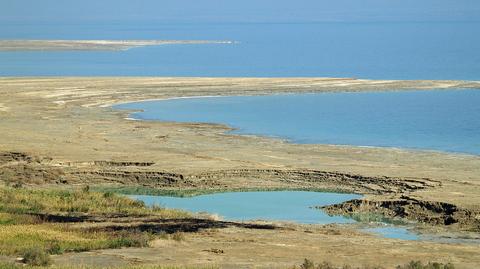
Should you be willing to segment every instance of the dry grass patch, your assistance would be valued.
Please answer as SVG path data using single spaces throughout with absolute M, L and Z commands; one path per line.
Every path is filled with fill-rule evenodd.
M 133 266 L 119 267 L 114 268 L 116 269 L 218 269 L 218 266 L 172 266 L 152 265 L 131 265 Z M 0 269 L 37 269 L 40 267 L 25 265 L 27 266 L 11 263 L 0 263 Z M 78 267 L 70 266 L 72 267 L 56 266 L 54 265 L 47 268 L 54 269 L 100 269 L 100 267 Z
M 167 218 L 180 218 L 188 216 L 187 213 L 177 210 L 166 209 L 157 207 L 150 208 L 145 206 L 143 202 L 130 199 L 124 196 L 117 195 L 108 192 L 106 193 L 83 191 L 78 191 L 34 190 L 19 188 L 0 188 L 0 212 L 4 212 L 17 214 L 34 213 L 73 213 L 96 214 L 115 214 L 138 215 L 154 215 Z
M 0 254 L 5 255 L 20 255 L 29 249 L 40 249 L 49 254 L 60 254 L 66 252 L 72 252 L 85 251 L 98 249 L 129 247 L 146 247 L 152 236 L 146 233 L 134 232 L 124 233 L 120 232 L 116 233 L 100 232 L 89 232 L 71 229 L 68 224 L 60 224 L 44 223 L 46 224 L 28 225 L 6 225 L 0 226 Z
M 18 188 L 6 188 L 0 187 L 0 255 L 22 255 L 28 250 L 37 249 L 48 254 L 60 254 L 66 252 L 75 252 L 99 249 L 130 247 L 146 247 L 153 236 L 149 233 L 137 231 L 98 231 L 76 227 L 69 223 L 46 222 L 42 216 L 48 215 L 69 216 L 113 216 L 120 215 L 125 217 L 150 216 L 168 219 L 190 217 L 187 212 L 156 207 L 152 208 L 147 207 L 141 202 L 110 193 L 91 192 L 87 190 L 73 192 L 67 191 L 45 190 L 33 190 Z

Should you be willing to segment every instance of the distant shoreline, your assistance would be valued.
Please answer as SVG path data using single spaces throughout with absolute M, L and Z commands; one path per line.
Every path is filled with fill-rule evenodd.
M 0 51 L 125 51 L 133 48 L 149 46 L 170 45 L 193 44 L 233 44 L 237 42 L 226 40 L 0 40 Z
M 275 135 L 268 133 L 247 133 L 239 131 L 246 126 L 241 126 L 234 127 L 230 123 L 219 121 L 190 121 L 150 118 L 139 118 L 134 115 L 140 112 L 144 112 L 149 109 L 137 108 L 130 108 L 122 107 L 122 105 L 137 104 L 153 102 L 160 102 L 176 100 L 195 99 L 228 98 L 242 97 L 275 96 L 307 95 L 324 94 L 327 92 L 309 92 L 305 93 L 287 92 L 282 93 L 274 93 L 265 95 L 261 94 L 241 95 L 209 95 L 168 97 L 157 99 L 151 99 L 129 102 L 120 102 L 115 104 L 101 105 L 98 107 L 111 108 L 130 112 L 125 119 L 135 121 L 172 122 L 181 124 L 188 123 L 217 126 L 224 126 L 228 133 L 237 135 L 248 136 L 254 136 L 279 140 L 294 144 L 318 144 L 343 147 L 354 147 L 380 149 L 390 149 L 402 151 L 416 151 L 459 155 L 476 156 L 480 157 L 479 153 L 464 151 L 446 150 L 444 149 L 412 146 L 388 145 L 369 145 L 342 143 L 329 143 L 307 142 L 299 142 L 299 140 L 280 135 Z M 382 93 L 395 92 L 391 90 L 379 91 L 373 91 L 341 92 L 336 92 L 336 94 L 341 93 L 351 94 L 358 93 Z M 460 89 L 452 88 L 450 89 L 439 89 L 436 91 L 444 91 L 448 90 L 453 91 L 476 91 L 479 89 L 473 88 Z M 420 90 L 416 92 L 424 92 L 426 89 Z M 428 89 L 431 91 L 435 91 L 435 89 Z M 408 89 L 411 92 L 416 90 Z M 402 90 L 397 91 L 402 93 Z

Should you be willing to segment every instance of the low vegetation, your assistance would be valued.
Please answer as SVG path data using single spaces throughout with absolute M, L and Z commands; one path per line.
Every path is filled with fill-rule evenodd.
M 379 266 L 365 266 L 357 267 L 348 265 L 340 266 L 334 265 L 328 262 L 324 262 L 316 264 L 312 261 L 306 258 L 303 263 L 299 266 L 295 266 L 291 269 L 382 269 L 385 267 Z M 430 262 L 426 264 L 419 261 L 412 261 L 407 264 L 397 266 L 396 269 L 456 269 L 453 265 L 449 263 L 445 264 L 434 262 Z
M 340 266 L 335 266 L 328 262 L 324 262 L 317 264 L 310 260 L 306 259 L 300 266 L 294 266 L 293 269 L 382 269 L 385 267 L 377 266 L 365 266 L 357 267 L 348 265 Z M 396 269 L 456 269 L 452 264 L 430 263 L 424 264 L 418 261 L 412 261 L 405 265 L 397 266 Z M 173 266 L 151 265 L 130 265 L 132 266 L 120 267 L 116 269 L 215 269 L 219 267 L 213 266 L 208 267 L 202 266 L 187 267 L 183 266 Z M 26 266 L 18 264 L 12 263 L 0 263 L 0 269 L 33 269 L 39 267 L 28 265 Z M 64 267 L 52 266 L 48 268 L 55 269 L 100 269 L 93 267 Z
M 151 208 L 146 207 L 143 202 L 134 200 L 108 192 L 103 193 L 99 192 L 91 192 L 87 190 L 76 191 L 38 190 L 32 190 L 20 188 L 0 188 L 0 212 L 17 214 L 54 213 L 81 214 L 117 214 L 140 215 L 154 215 L 167 218 L 180 218 L 188 215 L 184 212 L 155 207 Z
M 24 263 L 34 266 L 47 266 L 51 264 L 51 259 L 49 255 L 44 250 L 37 248 L 32 248 L 24 251 L 23 255 L 23 259 Z
M 216 266 L 206 266 L 202 267 L 196 266 L 188 267 L 190 266 L 172 266 L 152 265 L 134 265 L 130 266 L 124 267 L 119 267 L 115 269 L 216 269 L 220 268 Z M 25 266 L 13 263 L 0 263 L 0 269 L 37 269 L 40 267 L 34 266 Z M 65 267 L 51 266 L 47 268 L 54 269 L 100 269 L 100 267 L 94 268 L 96 267 Z
M 421 263 L 423 262 L 417 261 L 411 261 L 411 262 L 405 265 L 401 266 L 397 266 L 397 269 L 453 269 L 455 268 L 453 264 L 449 263 L 445 264 L 434 262 L 430 262 L 426 264 Z
M 134 231 L 101 231 L 89 229 L 70 223 L 58 223 L 50 220 L 44 216 L 115 216 L 120 214 L 124 217 L 151 216 L 162 218 L 182 218 L 190 216 L 184 212 L 156 207 L 152 208 L 146 207 L 142 202 L 136 201 L 111 193 L 91 192 L 87 189 L 76 191 L 34 190 L 19 188 L 0 187 L 0 255 L 15 256 L 22 257 L 24 262 L 31 265 L 45 265 L 49 263 L 48 255 L 99 249 L 129 247 L 145 247 L 153 239 L 153 235 L 146 232 Z

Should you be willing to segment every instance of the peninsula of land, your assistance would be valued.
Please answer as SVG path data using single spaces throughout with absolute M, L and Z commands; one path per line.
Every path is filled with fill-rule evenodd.
M 193 44 L 233 44 L 233 41 L 223 40 L 0 40 L 0 51 L 122 51 L 134 48 L 149 46 L 170 45 Z

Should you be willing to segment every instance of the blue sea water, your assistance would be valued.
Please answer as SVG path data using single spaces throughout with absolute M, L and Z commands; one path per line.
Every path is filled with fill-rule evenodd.
M 297 143 L 338 144 L 345 145 L 409 148 L 473 154 L 480 155 L 480 89 L 465 90 L 400 91 L 392 92 L 294 94 L 286 95 L 217 97 L 177 99 L 132 103 L 119 105 L 115 108 L 124 109 L 144 110 L 131 115 L 136 119 L 186 122 L 221 123 L 237 128 L 234 133 L 271 136 L 285 138 Z
M 375 79 L 445 79 L 480 80 L 480 2 L 476 0 L 410 0 L 396 1 L 374 0 L 303 0 L 299 1 L 283 0 L 202 0 L 143 0 L 139 2 L 126 0 L 91 0 L 75 1 L 53 0 L 0 0 L 0 39 L 170 39 L 235 40 L 237 44 L 209 45 L 173 45 L 139 48 L 121 52 L 0 52 L 0 76 L 193 76 L 314 77 L 351 77 Z
M 447 79 L 480 80 L 480 22 L 354 22 L 260 23 L 207 23 L 201 24 L 148 23 L 123 23 L 108 25 L 55 25 L 47 24 L 43 27 L 5 24 L 0 29 L 0 39 L 20 39 L 24 38 L 43 39 L 192 39 L 235 40 L 236 44 L 186 45 L 171 45 L 137 48 L 126 51 L 88 52 L 0 52 L 0 76 L 146 76 L 279 77 L 353 77 L 375 79 Z

